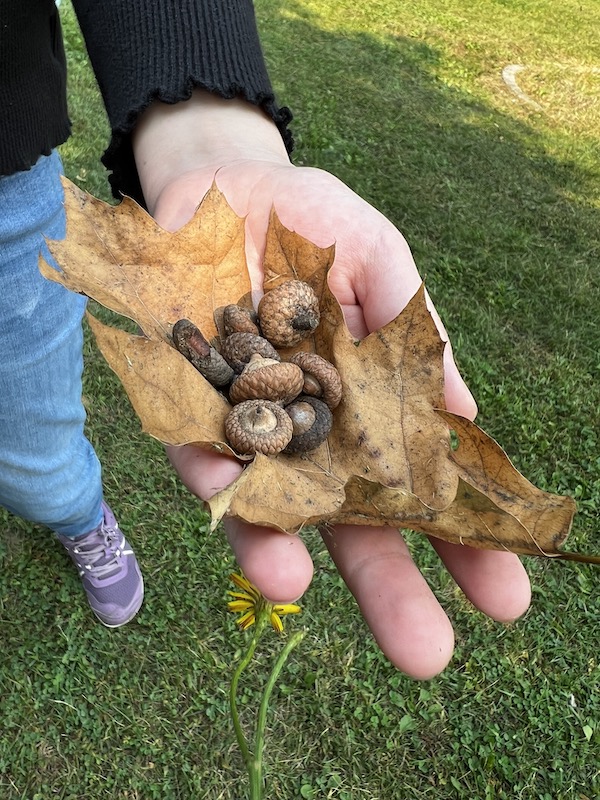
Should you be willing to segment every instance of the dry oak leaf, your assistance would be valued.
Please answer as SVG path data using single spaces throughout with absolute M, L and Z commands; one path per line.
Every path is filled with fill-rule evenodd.
M 319 248 L 282 225 L 273 210 L 269 223 L 264 260 L 264 286 L 267 290 L 292 277 L 311 283 L 321 303 L 321 325 L 302 349 L 311 349 L 333 362 L 341 373 L 345 397 L 335 412 L 331 436 L 316 452 L 300 456 L 254 457 L 235 482 L 208 501 L 214 526 L 226 515 L 296 534 L 304 525 L 343 522 L 411 528 L 451 542 L 537 555 L 550 555 L 597 562 L 596 557 L 562 553 L 559 549 L 569 533 L 575 506 L 570 498 L 543 493 L 519 474 L 497 444 L 472 423 L 444 411 L 443 345 L 426 304 L 423 286 L 401 314 L 384 327 L 357 343 L 346 328 L 341 308 L 329 290 L 326 277 L 333 260 L 334 248 Z M 231 406 L 171 345 L 170 332 L 178 318 L 190 318 L 210 340 L 216 333 L 219 308 L 248 298 L 252 288 L 244 253 L 244 219 L 237 217 L 214 184 L 190 222 L 176 233 L 164 232 L 141 207 L 126 197 L 116 208 L 101 202 L 64 180 L 68 235 L 63 242 L 47 242 L 61 272 L 41 262 L 42 274 L 137 322 L 144 335 L 133 335 L 90 318 L 90 324 L 105 358 L 120 378 L 145 431 L 168 445 L 194 444 L 232 454 L 224 435 L 224 420 Z M 451 448 L 450 429 L 459 439 L 458 449 Z
M 51 242 L 51 252 L 63 271 L 59 281 L 73 291 L 86 294 L 117 313 L 136 321 L 148 338 L 169 342 L 172 325 L 184 316 L 191 319 L 209 340 L 216 334 L 213 310 L 236 300 L 251 289 L 250 278 L 245 268 L 244 221 L 235 214 L 215 186 L 208 192 L 202 203 L 202 213 L 196 215 L 174 235 L 164 230 L 133 200 L 126 198 L 117 206 L 111 206 L 82 191 L 67 179 L 63 179 L 68 230 L 66 240 Z M 57 280 L 56 272 L 43 264 L 40 269 L 46 277 Z

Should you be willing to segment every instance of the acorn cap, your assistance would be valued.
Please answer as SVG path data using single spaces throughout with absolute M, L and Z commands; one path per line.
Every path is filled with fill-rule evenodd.
M 264 358 L 258 354 L 254 354 L 242 372 L 234 381 L 230 389 L 229 396 L 232 405 L 251 399 L 265 399 L 285 405 L 299 395 L 302 389 L 304 378 L 301 368 L 294 364 Z
M 315 449 L 326 440 L 331 430 L 333 422 L 333 416 L 327 405 L 322 401 L 314 397 L 302 395 L 284 409 L 293 421 L 293 436 L 283 452 L 290 454 L 295 454 L 309 452 Z
M 223 309 L 222 316 L 222 323 L 225 336 L 228 336 L 235 332 L 246 332 L 260 335 L 259 329 L 256 323 L 257 317 L 256 313 L 244 307 L 234 304 L 230 304 Z
M 250 454 L 261 453 L 267 455 L 275 455 L 283 450 L 292 438 L 293 428 L 292 422 L 289 416 L 281 406 L 266 400 L 248 400 L 235 406 L 225 420 L 225 432 L 229 443 L 239 454 Z
M 304 372 L 304 385 L 302 390 L 304 394 L 317 397 L 324 401 L 331 410 L 338 406 L 342 397 L 342 382 L 338 371 L 329 361 L 315 353 L 300 352 L 295 354 L 289 359 L 291 363 L 297 364 Z
M 263 335 L 276 347 L 291 347 L 306 339 L 318 326 L 320 319 L 319 301 L 314 291 L 310 285 L 302 281 L 296 280 L 289 280 L 270 290 L 262 298 L 258 307 L 258 316 Z
M 250 360 L 253 354 L 257 353 L 264 357 L 279 361 L 280 357 L 274 347 L 264 337 L 248 332 L 234 332 L 225 338 L 220 346 L 221 354 L 224 358 L 237 373 L 241 373 L 245 366 Z

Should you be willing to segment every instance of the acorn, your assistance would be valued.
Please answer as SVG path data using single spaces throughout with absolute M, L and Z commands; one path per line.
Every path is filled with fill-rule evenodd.
M 254 311 L 235 304 L 229 304 L 223 309 L 222 318 L 223 331 L 226 337 L 237 332 L 252 333 L 256 335 L 260 335 L 260 331 L 257 324 L 257 315 Z
M 250 454 L 261 453 L 267 455 L 275 455 L 283 450 L 292 438 L 293 430 L 292 420 L 282 407 L 270 401 L 261 399 L 245 401 L 235 406 L 225 420 L 225 431 L 228 441 L 234 450 L 241 454 Z
M 304 375 L 303 394 L 316 397 L 324 401 L 331 410 L 338 406 L 342 397 L 342 382 L 338 370 L 326 359 L 316 353 L 298 352 L 288 360 L 292 363 L 297 364 L 302 370 Z
M 302 395 L 284 409 L 293 422 L 293 435 L 283 452 L 290 454 L 306 453 L 315 449 L 327 439 L 333 424 L 333 416 L 328 406 L 322 401 L 314 397 Z
M 172 340 L 176 349 L 189 360 L 192 364 L 211 384 L 217 388 L 227 386 L 232 380 L 235 375 L 234 371 L 217 350 L 209 344 L 199 329 L 189 319 L 180 319 L 174 325 L 172 331 Z
M 297 365 L 263 357 L 258 354 L 254 354 L 242 372 L 233 382 L 229 394 L 232 405 L 251 399 L 265 399 L 285 405 L 291 401 L 300 394 L 304 380 L 301 368 Z
M 259 323 L 264 337 L 276 347 L 291 347 L 301 342 L 314 332 L 319 324 L 320 318 L 319 301 L 312 287 L 305 282 L 297 280 L 289 280 L 268 291 L 262 298 L 258 307 L 258 313 Z
M 225 338 L 222 343 L 220 348 L 221 354 L 236 373 L 241 373 L 252 356 L 256 353 L 266 358 L 281 361 L 280 357 L 273 345 L 264 338 L 256 334 L 249 332 L 234 332 Z

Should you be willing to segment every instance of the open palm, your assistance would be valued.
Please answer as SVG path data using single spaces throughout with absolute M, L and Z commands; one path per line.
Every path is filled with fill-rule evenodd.
M 258 291 L 262 284 L 261 266 L 270 211 L 274 207 L 283 225 L 322 247 L 335 244 L 335 257 L 328 284 L 343 308 L 347 326 L 359 338 L 391 321 L 401 311 L 422 282 L 404 238 L 386 218 L 330 174 L 319 170 L 245 159 L 218 169 L 215 180 L 235 212 L 246 218 L 246 254 L 253 285 Z M 402 536 L 396 529 L 353 526 L 338 526 L 323 533 L 324 541 L 383 652 L 398 668 L 417 678 L 431 677 L 445 667 L 453 652 L 453 632 L 449 620 L 411 558 Z M 299 598 L 312 578 L 312 561 L 300 538 L 230 519 L 224 525 L 237 559 L 248 578 L 272 601 L 284 602 Z M 529 582 L 520 561 L 510 553 L 483 551 L 431 540 L 447 568 L 470 600 L 489 616 L 504 621 L 515 619 L 528 607 L 530 595 Z M 240 474 L 242 467 L 233 459 L 189 446 L 169 449 L 170 458 L 188 488 L 204 500 L 226 486 Z M 215 178 L 214 168 L 189 172 L 168 184 L 162 191 L 153 213 L 163 227 L 174 231 L 189 219 Z M 456 369 L 449 344 L 444 352 L 446 406 L 453 412 L 473 419 L 476 413 L 475 402 Z M 430 307 L 443 338 L 447 337 L 434 307 Z

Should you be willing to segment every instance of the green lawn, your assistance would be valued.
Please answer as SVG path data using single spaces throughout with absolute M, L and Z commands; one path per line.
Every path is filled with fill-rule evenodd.
M 391 218 L 407 237 L 453 340 L 458 361 L 478 401 L 482 427 L 499 440 L 521 471 L 542 488 L 575 496 L 579 509 L 568 549 L 600 551 L 600 276 L 599 55 L 600 5 L 590 0 L 493 0 L 402 3 L 397 0 L 255 0 L 264 45 L 279 98 L 295 111 L 296 162 L 329 169 Z M 0 797 L 10 800 L 192 800 L 244 800 L 245 780 L 226 709 L 230 666 L 246 642 L 225 611 L 227 576 L 234 563 L 221 535 L 208 533 L 208 518 L 168 468 L 160 445 L 144 436 L 120 386 L 87 337 L 85 395 L 91 437 L 104 464 L 106 493 L 135 544 L 146 577 L 147 600 L 135 623 L 113 632 L 93 622 L 73 569 L 45 531 L 0 512 L 0 644 Z M 277 690 L 266 754 L 270 799 L 405 800 L 593 800 L 600 797 L 600 665 L 598 639 L 600 573 L 591 566 L 527 559 L 534 590 L 532 607 L 524 619 L 508 627 L 488 621 L 466 603 L 421 536 L 409 537 L 416 557 L 456 626 L 455 659 L 442 676 L 421 685 L 398 674 L 379 654 L 317 536 L 307 537 L 316 561 L 316 576 L 303 601 L 303 615 L 286 623 L 289 630 L 304 623 L 310 632 L 287 666 Z M 72 12 L 62 4 L 70 63 L 74 137 L 62 150 L 68 176 L 84 189 L 108 199 L 106 179 L 98 161 L 108 137 L 105 119 Z M 516 81 L 539 109 L 512 93 L 501 77 L 504 66 L 523 65 Z M 247 704 L 255 703 L 261 672 L 243 687 Z

